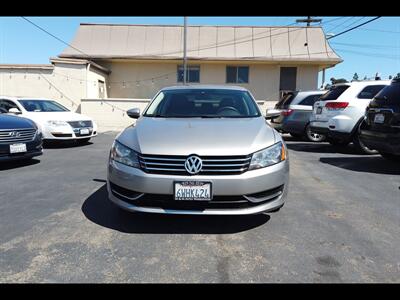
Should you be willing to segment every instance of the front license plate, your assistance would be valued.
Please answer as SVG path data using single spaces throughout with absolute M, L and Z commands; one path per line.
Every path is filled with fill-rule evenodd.
M 322 112 L 322 107 L 317 107 L 316 114 L 321 114 Z
M 382 114 L 376 114 L 374 118 L 374 123 L 384 123 L 385 116 Z
M 85 135 L 90 133 L 89 129 L 85 128 L 84 129 L 80 129 L 80 133 L 81 135 Z
M 189 200 L 204 201 L 208 201 L 212 200 L 212 193 L 211 182 L 186 181 L 184 182 L 174 182 L 174 200 Z
M 10 153 L 18 153 L 27 152 L 26 144 L 22 143 L 18 143 L 20 144 L 11 144 L 10 147 Z

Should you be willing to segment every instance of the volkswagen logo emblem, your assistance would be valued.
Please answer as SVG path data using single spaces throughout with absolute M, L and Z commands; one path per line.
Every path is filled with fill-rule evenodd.
M 202 161 L 198 156 L 194 156 L 194 155 L 188 157 L 185 162 L 185 169 L 186 169 L 188 173 L 193 175 L 198 173 L 201 171 L 202 167 Z
M 10 137 L 20 137 L 20 133 L 15 131 L 11 132 L 9 134 Z

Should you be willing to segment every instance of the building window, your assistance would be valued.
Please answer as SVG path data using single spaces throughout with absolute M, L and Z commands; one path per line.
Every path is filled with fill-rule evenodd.
M 227 66 L 226 69 L 226 82 L 229 83 L 248 83 L 249 81 L 249 67 L 247 66 Z
M 186 81 L 189 83 L 199 83 L 200 81 L 200 66 L 187 66 L 186 75 Z M 183 82 L 184 80 L 184 76 L 183 65 L 179 65 L 178 67 L 177 74 L 177 82 Z
M 283 91 L 294 91 L 296 90 L 296 86 L 297 68 L 295 67 L 281 67 L 280 70 L 280 90 Z

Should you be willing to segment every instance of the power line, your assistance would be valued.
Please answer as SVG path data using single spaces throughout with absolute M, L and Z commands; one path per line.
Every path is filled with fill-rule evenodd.
M 336 49 L 337 51 L 351 53 L 366 56 L 378 58 L 384 58 L 396 60 L 400 60 L 400 56 L 393 55 L 387 54 L 378 53 L 374 52 L 363 52 L 351 50 L 343 49 Z
M 89 55 L 77 48 L 76 48 L 58 37 L 54 35 L 45 29 L 33 22 L 28 19 L 28 18 L 21 16 L 21 18 L 28 22 L 42 31 L 56 39 L 61 42 L 68 46 L 85 55 L 89 57 L 91 56 Z
M 359 28 L 359 30 L 370 31 L 380 32 L 389 33 L 399 34 L 400 32 L 400 31 L 396 31 L 384 30 L 380 29 L 364 28 Z
M 331 39 L 341 35 L 345 33 L 349 32 L 357 28 L 369 23 L 378 19 L 382 17 L 378 16 L 363 23 L 351 28 L 341 32 L 333 36 L 327 37 L 327 39 Z
M 399 49 L 400 49 L 400 47 L 392 45 L 385 45 L 379 44 L 381 45 L 369 44 L 363 44 L 351 43 L 347 43 L 334 42 L 330 43 L 333 45 L 337 45 L 353 47 L 368 48 L 386 49 L 388 48 Z
M 331 31 L 331 32 L 335 29 L 342 26 L 343 25 L 355 17 L 351 17 L 345 20 L 346 21 L 339 23 L 341 24 L 337 24 L 332 27 L 328 30 L 326 31 Z
M 351 27 L 351 26 L 364 19 L 366 17 L 362 17 L 358 18 L 358 19 L 354 21 L 349 24 L 348 24 L 341 29 L 344 30 Z

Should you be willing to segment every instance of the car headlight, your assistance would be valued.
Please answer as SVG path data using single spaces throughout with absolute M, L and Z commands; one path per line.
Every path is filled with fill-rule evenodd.
M 140 165 L 138 159 L 137 153 L 133 150 L 123 145 L 117 141 L 114 141 L 114 142 L 111 149 L 110 157 L 111 159 L 123 164 L 133 167 L 138 168 L 140 168 Z
M 68 125 L 68 123 L 64 121 L 52 120 L 47 122 L 49 124 L 47 125 L 56 126 L 64 126 Z
M 286 158 L 286 152 L 284 144 L 281 142 L 279 142 L 267 148 L 257 152 L 253 154 L 249 168 L 249 170 L 257 169 L 262 168 L 273 165 L 285 160 Z

